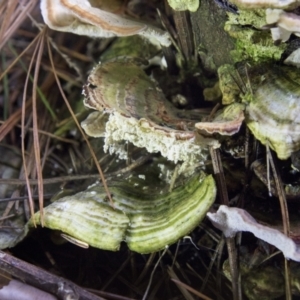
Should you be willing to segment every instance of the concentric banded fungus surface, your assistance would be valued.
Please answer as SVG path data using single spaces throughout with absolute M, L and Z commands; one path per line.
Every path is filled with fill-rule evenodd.
M 263 75 L 261 83 L 256 89 L 254 93 L 251 101 L 246 108 L 246 119 L 247 125 L 258 140 L 260 140 L 264 145 L 268 144 L 277 154 L 280 159 L 287 159 L 295 151 L 300 150 L 300 81 L 299 72 L 297 69 L 286 67 L 280 67 L 280 69 L 271 69 Z
M 219 69 L 220 78 L 223 89 L 223 96 L 228 103 L 230 98 L 237 100 L 237 95 L 246 103 L 245 116 L 246 123 L 254 135 L 262 144 L 270 146 L 277 154 L 279 159 L 287 159 L 295 151 L 300 150 L 300 81 L 299 72 L 296 68 L 284 66 L 278 67 L 262 64 L 246 70 L 240 70 L 240 75 L 243 82 L 249 82 L 250 85 L 245 92 L 241 91 L 237 94 L 236 89 L 236 83 L 232 80 L 233 76 L 226 71 L 229 69 L 226 65 Z M 230 88 L 230 84 L 235 85 L 235 87 Z M 239 88 L 243 87 L 242 83 Z
M 146 192 L 124 183 L 119 186 L 111 187 L 115 209 L 109 206 L 104 188 L 96 185 L 91 187 L 85 191 L 72 196 L 65 197 L 55 202 L 44 209 L 44 226 L 53 229 L 57 229 L 73 237 L 94 247 L 114 251 L 118 250 L 122 241 L 126 241 L 131 250 L 141 253 L 148 253 L 158 251 L 171 244 L 190 232 L 199 224 L 214 201 L 216 196 L 216 188 L 214 180 L 211 175 L 202 180 L 198 175 L 193 177 L 184 185 L 175 189 L 170 193 L 163 194 Z M 39 224 L 41 215 L 37 212 L 34 216 L 35 222 Z
M 190 165 L 194 164 L 196 160 L 206 157 L 207 147 L 211 145 L 216 147 L 220 144 L 215 140 L 203 137 L 195 131 L 195 124 L 201 120 L 201 114 L 197 120 L 193 120 L 196 113 L 177 109 L 166 99 L 164 95 L 155 82 L 148 77 L 136 60 L 126 60 L 122 59 L 101 64 L 95 67 L 88 78 L 88 82 L 84 87 L 83 93 L 86 97 L 83 103 L 88 107 L 100 111 L 104 111 L 110 114 L 105 131 L 105 148 L 111 152 L 118 152 L 119 141 L 128 141 L 139 147 L 144 147 L 150 152 L 161 152 L 162 155 L 173 161 L 183 161 Z M 83 126 L 87 133 L 95 137 L 99 136 L 94 125 L 92 131 L 86 121 Z M 97 119 L 94 114 L 93 119 Z M 181 117 L 183 114 L 185 118 Z

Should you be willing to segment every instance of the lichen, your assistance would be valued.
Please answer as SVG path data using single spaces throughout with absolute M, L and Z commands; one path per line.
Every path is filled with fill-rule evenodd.
M 233 65 L 225 64 L 218 69 L 219 82 L 219 86 L 223 96 L 222 97 L 222 104 L 227 105 L 240 100 L 240 95 L 241 91 L 235 79 L 236 72 L 237 72 L 235 67 Z
M 260 61 L 273 60 L 279 60 L 286 46 L 285 44 L 275 45 L 269 31 L 261 30 L 262 26 L 266 24 L 265 15 L 265 10 L 259 9 L 248 11 L 240 10 L 238 15 L 232 13 L 228 13 L 229 19 L 225 24 L 224 30 L 228 32 L 230 36 L 236 39 L 235 46 L 235 50 L 231 51 L 231 55 L 234 61 L 236 62 L 244 60 Z
M 168 0 L 169 5 L 175 10 L 177 11 L 181 11 L 188 10 L 192 12 L 198 11 L 197 10 L 199 6 L 199 0 Z
M 265 25 L 266 24 L 265 15 L 265 10 L 263 9 L 256 9 L 252 10 L 239 10 L 239 13 L 237 14 L 232 13 L 228 12 L 227 14 L 228 16 L 228 20 L 227 24 L 237 25 L 246 26 L 250 26 L 254 28 L 259 29 Z

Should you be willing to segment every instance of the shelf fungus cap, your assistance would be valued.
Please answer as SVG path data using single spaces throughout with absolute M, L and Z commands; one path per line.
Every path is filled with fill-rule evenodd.
M 119 250 L 122 241 L 125 241 L 131 250 L 140 253 L 152 253 L 163 249 L 167 246 L 176 242 L 181 238 L 189 233 L 200 223 L 215 200 L 216 194 L 216 185 L 213 177 L 197 174 L 189 179 L 182 185 L 169 192 L 160 193 L 159 191 L 153 192 L 146 191 L 141 187 L 134 187 L 131 183 L 123 181 L 109 187 L 113 195 L 114 210 L 107 201 L 106 192 L 102 186 L 94 185 L 82 192 L 62 198 L 44 208 L 43 217 L 43 226 L 52 229 L 61 231 L 69 236 L 69 241 L 77 241 L 78 245 L 92 246 L 101 249 L 115 251 Z M 38 211 L 29 222 L 29 227 L 40 223 L 41 216 Z
M 293 152 L 300 150 L 300 84 L 299 69 L 283 65 L 279 66 L 267 63 L 258 63 L 251 66 L 252 67 L 235 69 L 234 66 L 226 65 L 222 66 L 218 71 L 220 76 L 220 86 L 222 87 L 223 101 L 225 97 L 227 103 L 236 102 L 232 108 L 232 116 L 237 118 L 232 120 L 231 124 L 229 119 L 228 125 L 233 124 L 240 124 L 236 121 L 242 121 L 243 113 L 245 117 L 245 123 L 252 133 L 263 145 L 267 145 L 276 152 L 279 159 L 286 159 L 290 157 Z M 199 124 L 198 128 L 206 127 L 211 130 L 225 124 L 216 122 L 209 124 Z M 220 118 L 226 120 L 225 113 L 230 111 L 231 103 L 216 119 Z M 239 76 L 233 77 L 234 72 Z M 237 103 L 242 102 L 242 104 Z
M 278 70 L 277 68 L 270 69 L 262 76 L 263 80 L 254 92 L 251 101 L 246 107 L 246 123 L 254 135 L 262 144 L 270 146 L 277 154 L 278 158 L 282 159 L 286 159 L 290 157 L 292 153 L 300 149 L 300 87 L 299 71 L 295 68 L 285 66 L 281 66 Z
M 139 64 L 131 59 L 121 59 L 100 64 L 93 69 L 84 88 L 84 102 L 85 106 L 99 111 L 97 116 L 94 112 L 83 124 L 86 133 L 95 137 L 99 136 L 95 130 L 98 125 L 94 126 L 92 120 L 98 121 L 103 111 L 109 116 L 105 126 L 105 151 L 112 153 L 118 153 L 121 158 L 126 158 L 126 152 L 121 149 L 121 142 L 129 142 L 138 147 L 145 147 L 150 154 L 159 152 L 165 157 L 174 162 L 182 161 L 184 166 L 189 167 L 195 165 L 196 161 L 204 161 L 208 153 L 208 146 L 219 147 L 219 141 L 201 136 L 195 129 L 195 125 L 201 118 L 200 113 L 196 114 L 198 120 L 191 120 L 191 112 L 175 108 L 165 97 L 163 93 L 158 87 L 156 82 L 149 78 Z M 101 120 L 98 128 L 103 128 Z
M 138 20 L 134 20 L 111 12 L 106 11 L 97 7 L 93 7 L 88 0 L 41 0 L 40 5 L 43 18 L 46 24 L 52 29 L 65 32 L 69 32 L 80 35 L 86 35 L 92 37 L 103 37 L 128 36 L 137 34 L 143 36 L 156 45 L 169 46 L 171 43 L 169 34 L 165 31 L 159 28 L 142 22 Z

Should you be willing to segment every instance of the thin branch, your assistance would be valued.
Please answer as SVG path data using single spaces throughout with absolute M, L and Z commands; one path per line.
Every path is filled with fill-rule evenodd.
M 12 256 L 0 250 L 0 269 L 5 271 L 11 275 L 26 283 L 53 294 L 58 296 L 59 299 L 71 299 L 92 300 L 106 300 L 103 298 L 90 293 L 89 292 L 64 278 L 59 277 L 37 267 Z

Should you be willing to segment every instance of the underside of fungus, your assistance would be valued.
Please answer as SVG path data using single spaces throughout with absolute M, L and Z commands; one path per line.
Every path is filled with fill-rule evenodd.
M 257 238 L 261 239 L 270 244 L 281 250 L 283 254 L 286 258 L 294 260 L 300 262 L 300 249 L 293 240 L 277 230 L 260 224 L 246 211 L 242 209 L 221 205 L 216 213 L 207 213 L 208 218 L 210 219 L 214 226 L 221 230 L 226 237 L 234 237 L 237 232 L 247 231 L 253 233 Z
M 288 40 L 290 38 L 291 34 L 295 34 L 296 36 L 300 36 L 300 16 L 293 13 L 286 12 L 281 9 L 267 9 L 266 12 L 266 18 L 267 24 L 274 24 L 274 26 L 271 30 L 272 37 L 274 41 L 280 40 L 280 41 L 284 42 Z
M 235 103 L 228 106 L 224 109 L 220 111 L 216 117 L 210 122 L 200 122 L 194 125 L 196 128 L 209 134 L 217 133 L 223 135 L 232 135 L 239 132 L 241 126 L 245 118 L 244 114 L 244 110 L 245 106 L 239 103 Z

